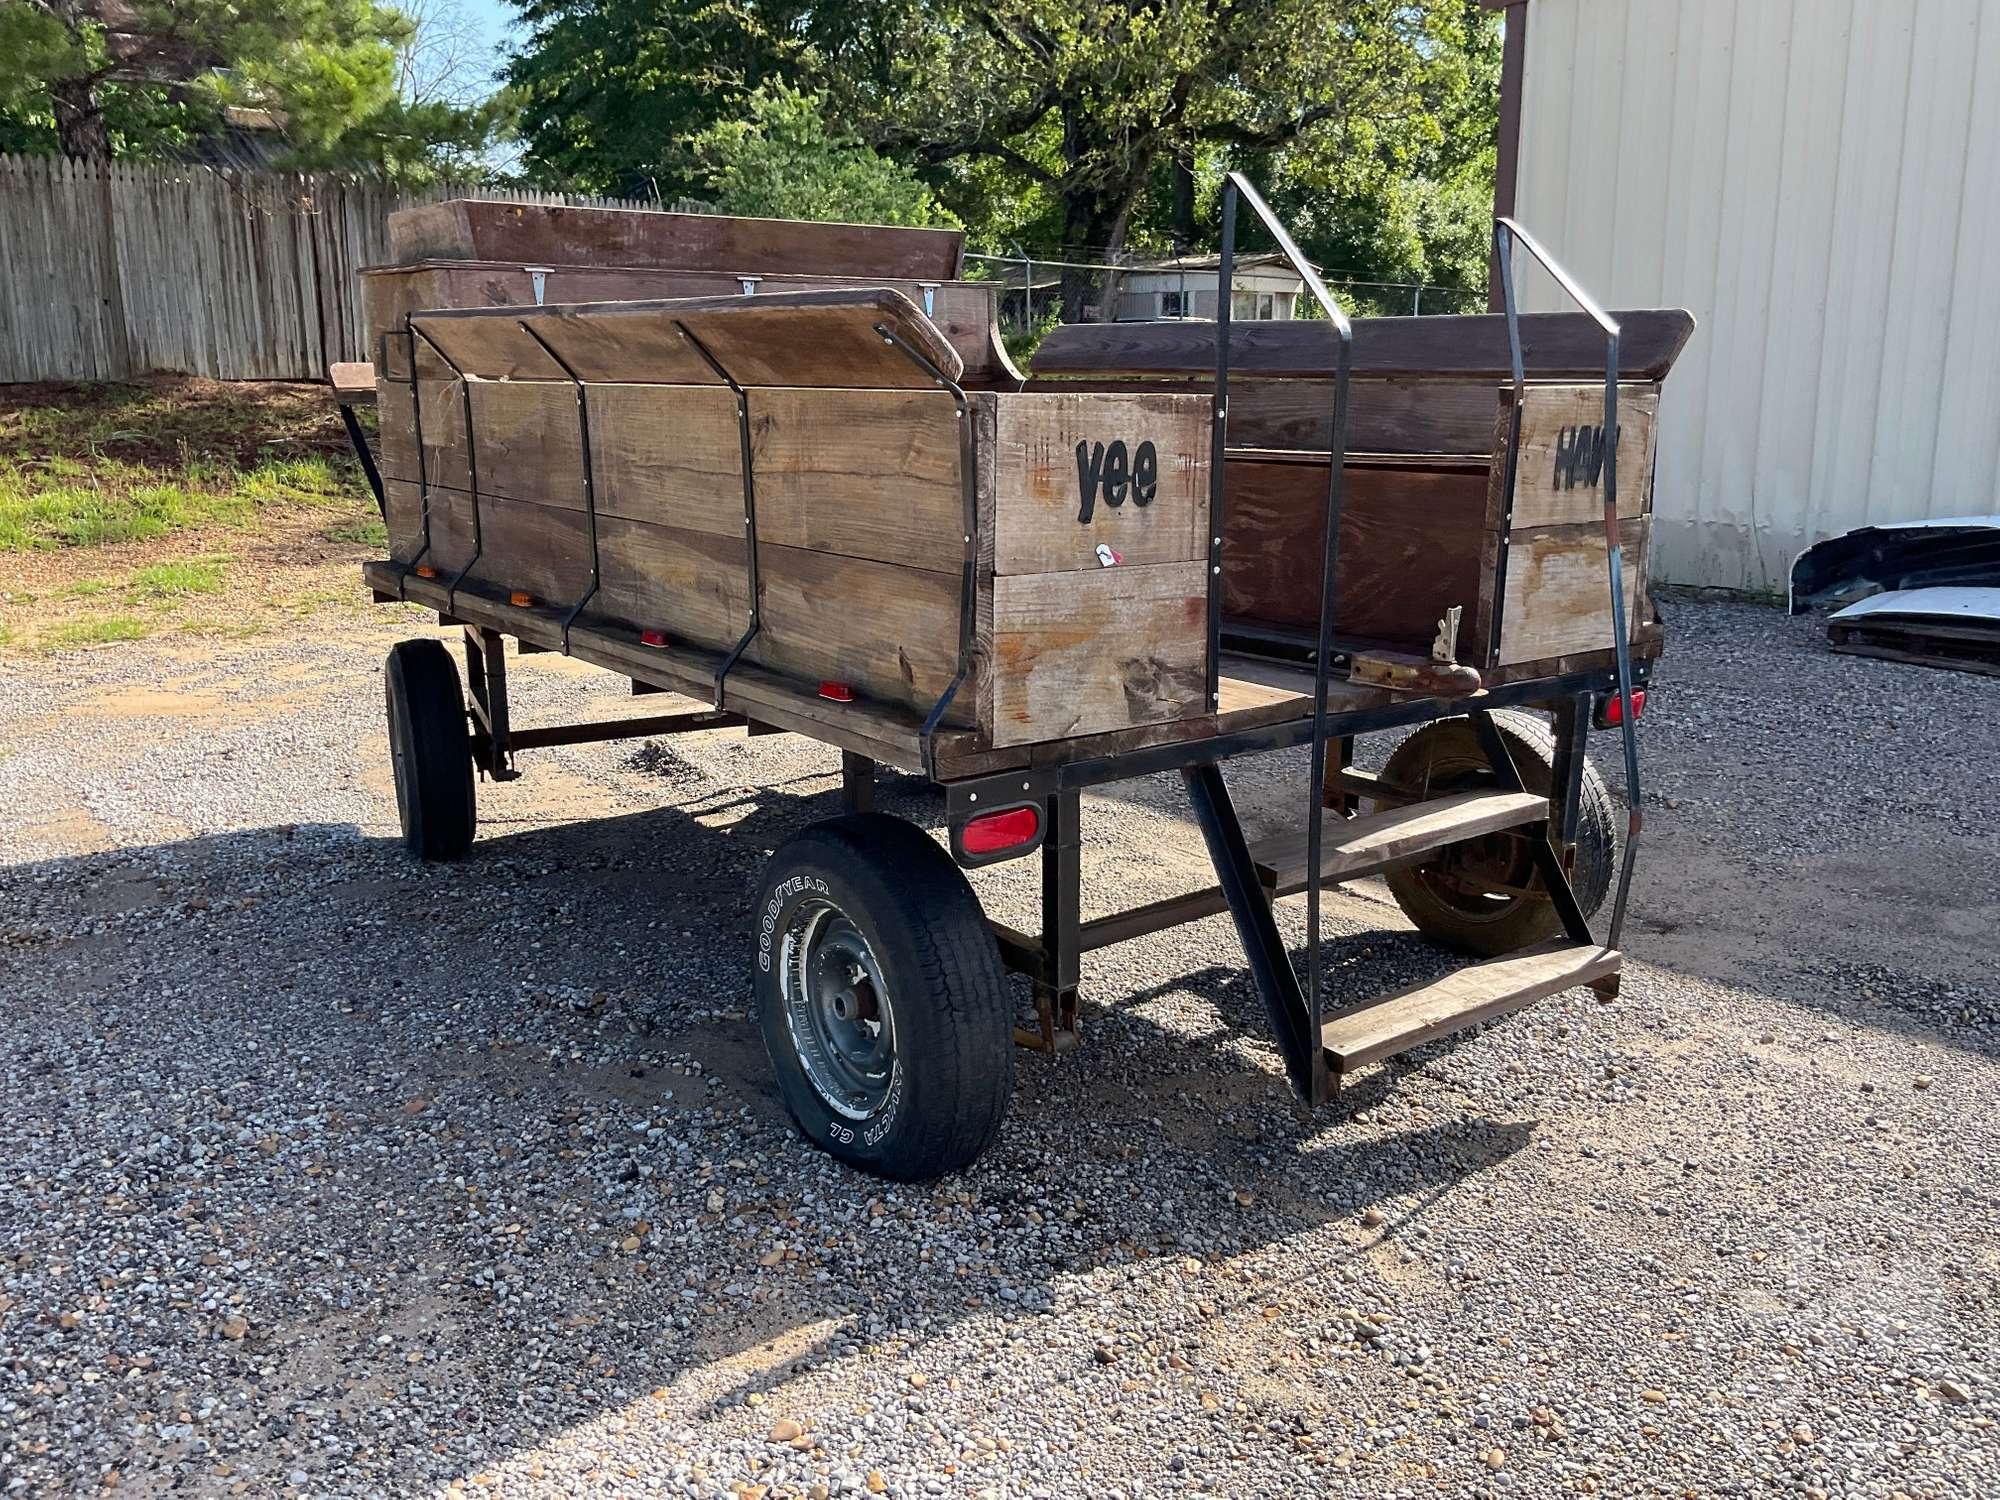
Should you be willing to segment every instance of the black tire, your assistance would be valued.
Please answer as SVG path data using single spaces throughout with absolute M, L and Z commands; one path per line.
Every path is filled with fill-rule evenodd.
M 1388 871 L 1385 878 L 1400 907 L 1424 934 L 1451 947 L 1494 957 L 1531 946 L 1562 933 L 1561 922 L 1541 880 L 1529 863 L 1527 829 L 1516 829 L 1451 846 L 1432 859 Z M 1403 741 L 1390 756 L 1382 776 L 1386 783 L 1411 795 L 1436 796 L 1493 785 L 1493 776 L 1471 720 L 1457 717 L 1428 724 Z M 1587 758 L 1583 763 L 1576 854 L 1570 882 L 1586 917 L 1602 904 L 1616 866 L 1617 820 L 1610 792 Z M 1553 784 L 1556 743 L 1548 724 L 1531 714 L 1498 710 L 1491 715 L 1529 791 L 1546 794 Z M 1478 890 L 1482 873 L 1526 895 Z
M 402 835 L 408 850 L 426 860 L 452 860 L 466 854 L 476 829 L 474 772 L 463 692 L 456 665 L 444 644 L 434 639 L 402 641 L 390 649 L 385 670 L 388 733 Z
M 863 812 L 809 826 L 771 856 L 758 902 L 754 984 L 760 1026 L 785 1106 L 805 1138 L 851 1166 L 891 1179 L 921 1182 L 966 1167 L 994 1140 L 1012 1094 L 1014 1062 L 1011 1007 L 997 945 L 967 879 L 939 845 L 914 825 L 886 815 Z

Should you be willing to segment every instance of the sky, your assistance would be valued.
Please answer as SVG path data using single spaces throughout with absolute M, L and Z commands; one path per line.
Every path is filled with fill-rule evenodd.
M 504 51 L 504 44 L 515 14 L 513 7 L 505 0 L 455 0 L 467 22 L 474 26 L 492 50 L 492 68 L 498 70 Z

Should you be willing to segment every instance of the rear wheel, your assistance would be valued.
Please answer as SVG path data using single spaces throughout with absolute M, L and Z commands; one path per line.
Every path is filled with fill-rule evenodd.
M 400 823 L 405 845 L 427 861 L 459 858 L 469 849 L 476 826 L 474 773 L 463 693 L 457 668 L 444 644 L 432 638 L 400 642 L 390 650 L 385 669 L 388 731 Z
M 998 949 L 968 881 L 941 848 L 915 825 L 881 814 L 854 814 L 813 825 L 779 849 L 770 861 L 760 899 L 754 983 L 760 1026 L 786 1108 L 806 1138 L 846 1163 L 885 1177 L 920 1181 L 964 1168 L 995 1138 L 1011 1095 L 1013 1075 L 1011 1013 Z
M 1421 863 L 1390 870 L 1385 878 L 1398 904 L 1422 932 L 1440 942 L 1481 955 L 1500 955 L 1536 944 L 1562 933 L 1561 920 L 1531 859 L 1529 842 L 1538 829 L 1516 828 L 1451 845 Z M 1471 719 L 1454 718 L 1426 725 L 1397 746 L 1383 770 L 1383 781 L 1401 793 L 1424 799 L 1494 786 L 1494 776 Z M 1570 881 L 1586 917 L 1603 902 L 1616 861 L 1616 818 L 1610 794 L 1597 770 L 1587 760 L 1583 763 L 1576 850 Z M 1529 792 L 1548 795 L 1553 785 L 1556 743 L 1550 728 L 1536 716 L 1516 711 L 1496 711 L 1491 716 Z

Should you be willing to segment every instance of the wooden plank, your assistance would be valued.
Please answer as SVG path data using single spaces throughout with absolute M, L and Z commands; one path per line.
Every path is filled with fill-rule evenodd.
M 1454 603 L 1473 615 L 1481 593 L 1481 545 L 1487 513 L 1488 483 L 1486 469 L 1459 464 L 1427 469 L 1351 464 L 1346 467 L 1336 588 L 1336 627 L 1343 636 L 1371 638 L 1428 652 L 1439 618 Z M 1227 460 L 1222 591 L 1224 618 L 1295 627 L 1317 627 L 1328 461 L 1242 457 Z
M 1465 316 L 1355 319 L 1352 370 L 1354 377 L 1423 376 L 1500 381 L 1512 378 L 1505 319 L 1492 313 Z M 1037 349 L 1033 364 L 1037 378 L 1088 376 L 1175 375 L 1212 376 L 1215 363 L 1216 326 L 1203 321 L 1068 324 L 1054 329 Z M 1292 378 L 1331 376 L 1334 344 L 1323 321 L 1248 321 L 1231 325 L 1232 372 L 1247 377 Z M 1580 313 L 1529 313 L 1519 318 L 1524 362 L 1531 379 L 1586 379 L 1604 371 L 1605 337 L 1592 321 Z M 1682 310 L 1633 310 L 1611 314 L 1621 325 L 1621 378 L 1662 380 L 1693 332 L 1693 317 Z
M 994 570 L 1004 576 L 1102 568 L 1097 548 L 1106 545 L 1128 566 L 1203 561 L 1207 552 L 1208 480 L 1208 402 L 1175 395 L 1023 394 L 999 402 L 994 459 Z
M 434 311 L 412 315 L 411 324 L 450 352 L 452 361 L 465 374 L 497 379 L 528 373 L 526 324 L 583 380 L 686 384 L 723 383 L 695 346 L 703 346 L 738 385 L 934 388 L 933 378 L 874 330 L 886 327 L 951 378 L 963 373 L 962 360 L 908 298 L 881 288 L 660 301 Z
M 328 366 L 328 379 L 337 403 L 349 406 L 374 405 L 376 401 L 375 372 L 373 364 L 368 362 L 336 361 Z
M 963 231 L 462 200 L 398 211 L 388 217 L 389 249 L 394 261 L 404 264 L 432 258 L 512 261 L 529 264 L 598 264 L 713 269 L 737 274 L 800 273 L 949 280 L 961 274 Z
M 1517 530 L 1509 536 L 1500 635 L 1494 660 L 1497 665 L 1515 664 L 1610 648 L 1612 639 L 1607 553 L 1602 526 L 1564 526 Z M 1652 521 L 1646 516 L 1622 522 L 1620 538 L 1628 630 L 1643 616 L 1645 554 Z
M 926 712 L 948 687 L 957 667 L 961 597 L 960 579 L 953 575 L 860 558 L 836 556 L 798 548 L 761 544 L 758 552 L 762 627 L 748 651 L 752 661 L 815 685 L 824 679 L 846 683 L 862 697 Z M 983 662 L 974 662 L 974 671 L 955 694 L 946 723 L 976 725 L 983 696 Z
M 430 262 L 406 267 L 377 267 L 362 274 L 368 327 L 378 332 L 401 328 L 406 314 L 429 309 L 559 305 L 741 295 L 742 279 L 727 273 L 622 267 L 550 266 L 541 270 L 540 279 L 520 264 Z M 1022 381 L 995 332 L 997 287 L 995 283 L 866 279 L 815 275 L 763 277 L 755 283 L 757 296 L 779 292 L 890 287 L 921 307 L 928 301 L 930 320 L 964 362 L 964 384 L 1016 390 Z M 391 349 L 392 374 L 407 376 L 398 350 Z
M 1614 975 L 1622 969 L 1622 955 L 1616 950 L 1584 945 L 1550 944 L 1463 968 L 1432 982 L 1415 986 L 1323 1024 L 1321 1041 L 1335 1070 L 1343 1073 L 1430 1040 L 1497 1017 L 1550 995 Z
M 1532 386 L 1525 391 L 1512 523 L 1517 528 L 1601 522 L 1604 512 L 1602 463 L 1603 455 L 1604 386 L 1600 385 Z M 1659 387 L 1627 384 L 1619 390 L 1618 515 L 1631 518 L 1651 511 Z M 1502 390 L 1495 434 L 1496 451 L 1503 451 L 1512 422 L 1513 392 Z M 1505 487 L 1505 464 L 1494 464 L 1494 484 Z
M 1498 397 L 1496 384 L 1485 380 L 1423 380 L 1392 378 L 1351 381 L 1347 446 L 1349 453 L 1415 453 L 1489 456 L 1494 450 L 1494 413 Z M 1330 381 L 1231 379 L 1229 437 L 1232 446 L 1326 451 L 1330 447 L 1332 391 Z
M 996 747 L 1069 738 L 1206 712 L 1206 566 L 1200 562 L 998 577 L 993 582 L 991 741 Z
M 737 396 L 725 387 L 599 384 L 588 387 L 594 482 L 600 514 L 740 540 L 746 535 Z
M 746 547 L 740 530 L 727 536 L 599 514 L 600 589 L 587 610 L 594 617 L 622 620 L 635 630 L 662 629 L 677 647 L 691 644 L 718 651 L 732 647 L 749 621 Z
M 1485 791 L 1460 793 L 1327 824 L 1321 851 L 1321 881 L 1330 884 L 1375 874 L 1448 845 L 1547 818 L 1549 799 L 1530 793 Z M 1280 894 L 1303 889 L 1307 879 L 1307 832 L 1301 827 L 1259 841 L 1250 848 L 1253 857 Z
M 934 386 L 928 390 L 759 389 L 750 393 L 758 530 L 762 541 L 951 574 L 954 585 L 962 570 L 965 527 L 957 409 L 950 394 Z M 732 408 L 729 435 L 735 439 L 735 416 Z M 739 498 L 736 529 L 742 529 Z

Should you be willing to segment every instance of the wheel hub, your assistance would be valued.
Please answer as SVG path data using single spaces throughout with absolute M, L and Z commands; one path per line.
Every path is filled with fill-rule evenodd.
M 848 1119 L 866 1119 L 888 1100 L 896 1073 L 895 1026 L 879 965 L 867 941 L 855 924 L 833 902 L 818 898 L 801 904 L 785 930 L 781 973 L 787 1022 L 806 1077 L 826 1105 Z

